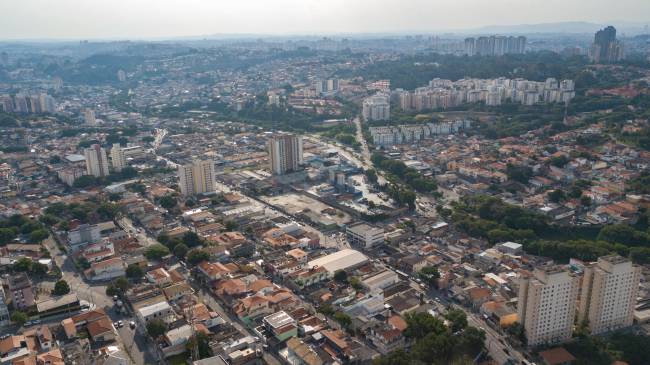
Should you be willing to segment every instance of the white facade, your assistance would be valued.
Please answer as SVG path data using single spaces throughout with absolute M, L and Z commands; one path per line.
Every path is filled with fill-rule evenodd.
M 92 175 L 96 177 L 101 177 L 108 176 L 109 172 L 108 159 L 105 150 L 100 145 L 96 144 L 84 150 L 84 155 L 86 162 L 86 171 L 88 175 Z
M 119 144 L 114 144 L 112 147 L 110 152 L 111 156 L 111 162 L 114 170 L 119 172 L 120 171 L 125 167 L 127 166 L 125 155 L 123 150 Z
M 184 196 L 188 196 L 205 193 L 212 192 L 215 190 L 215 171 L 214 162 L 211 160 L 197 160 L 190 164 L 178 166 L 178 172 L 179 184 L 181 192 Z
M 364 99 L 362 107 L 362 115 L 365 120 L 390 120 L 390 103 L 389 96 L 384 94 L 378 94 Z
M 616 255 L 600 257 L 597 262 L 585 268 L 582 285 L 578 318 L 580 323 L 585 321 L 594 335 L 619 329 L 632 325 L 636 300 L 641 273 L 641 268 L 634 266 L 630 260 Z
M 565 342 L 571 339 L 576 307 L 576 301 L 578 293 L 579 279 L 562 268 L 555 266 L 536 269 L 532 278 L 522 278 L 520 282 L 518 302 L 518 315 L 519 321 L 524 327 L 529 346 L 536 346 L 544 344 L 552 344 Z
M 346 227 L 346 233 L 348 240 L 351 244 L 361 246 L 365 248 L 371 248 L 376 245 L 383 243 L 384 239 L 384 230 L 364 223 L 360 223 Z
M 84 118 L 85 124 L 92 126 L 94 126 L 97 124 L 94 110 L 90 109 L 86 109 L 83 114 Z

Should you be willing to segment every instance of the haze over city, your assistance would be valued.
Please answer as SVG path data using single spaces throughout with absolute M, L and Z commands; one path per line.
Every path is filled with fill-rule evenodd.
M 650 2 L 643 0 L 622 0 L 615 3 L 605 0 L 549 0 L 545 1 L 527 0 L 516 1 L 506 0 L 409 0 L 401 1 L 379 0 L 308 0 L 304 1 L 282 0 L 270 2 L 265 0 L 222 1 L 128 0 L 95 0 L 91 1 L 77 0 L 25 0 L 13 2 L 5 1 L 0 3 L 0 39 L 138 39 L 192 36 L 207 36 L 217 34 L 305 35 L 316 34 L 422 32 L 468 30 L 493 25 L 514 25 L 581 21 L 602 24 L 614 22 L 641 23 L 648 21 Z

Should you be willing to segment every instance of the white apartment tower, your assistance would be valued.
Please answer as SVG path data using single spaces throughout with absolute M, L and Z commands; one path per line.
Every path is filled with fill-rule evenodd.
M 92 175 L 98 177 L 109 176 L 109 168 L 107 156 L 105 150 L 99 144 L 95 144 L 84 150 L 84 154 L 86 162 L 86 168 L 87 174 Z
M 277 134 L 270 137 L 268 141 L 268 145 L 270 165 L 270 169 L 274 175 L 282 175 L 288 172 L 297 171 L 303 163 L 303 143 L 302 136 L 291 134 Z
M 179 165 L 178 170 L 179 183 L 181 192 L 184 196 L 190 196 L 204 193 L 213 192 L 215 189 L 215 168 L 214 161 L 210 160 L 196 160 L 189 164 L 183 165 Z
M 127 164 L 125 155 L 124 151 L 119 144 L 114 144 L 111 149 L 110 154 L 111 158 L 111 162 L 114 170 L 118 172 L 128 165 Z
M 638 291 L 638 287 L 641 275 L 641 268 L 633 265 L 630 260 L 617 255 L 599 257 L 598 262 L 588 265 L 585 269 L 582 284 L 578 315 L 579 324 L 586 321 L 593 335 L 611 331 L 630 326 L 633 322 L 634 308 Z
M 390 120 L 390 103 L 389 96 L 384 94 L 377 94 L 363 100 L 362 111 L 362 115 L 364 119 L 368 121 L 375 120 Z
M 564 342 L 571 339 L 576 307 L 576 300 L 578 295 L 579 279 L 567 270 L 558 266 L 551 266 L 535 269 L 532 277 L 521 278 L 519 285 L 518 308 L 518 320 L 524 327 L 529 346 L 536 346 L 544 344 L 552 344 Z

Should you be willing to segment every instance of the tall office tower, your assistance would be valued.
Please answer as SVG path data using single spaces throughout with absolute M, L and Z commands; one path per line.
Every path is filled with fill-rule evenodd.
M 363 100 L 362 115 L 365 120 L 390 120 L 390 99 L 388 95 L 382 94 L 377 94 L 367 98 Z
M 585 269 L 583 279 L 579 305 L 578 318 L 579 323 L 586 322 L 594 335 L 630 326 L 633 322 L 634 310 L 641 274 L 641 268 L 633 265 L 629 259 L 616 255 L 599 257 L 598 262 L 588 265 Z
M 282 175 L 288 172 L 293 172 L 298 170 L 303 163 L 303 143 L 302 136 L 291 134 L 277 134 L 270 137 L 268 141 L 268 146 L 270 165 L 270 169 L 274 175 Z
M 85 109 L 83 113 L 84 119 L 85 124 L 93 126 L 97 125 L 96 124 L 96 122 L 95 113 L 93 109 Z
M 214 161 L 210 160 L 196 160 L 191 163 L 184 165 L 179 165 L 178 170 L 179 184 L 181 192 L 184 196 L 190 196 L 198 194 L 213 192 L 215 189 L 215 168 Z
M 107 156 L 105 150 L 99 144 L 95 144 L 90 147 L 84 150 L 84 154 L 86 162 L 86 168 L 87 174 L 92 175 L 98 177 L 109 176 L 109 168 Z
M 114 170 L 120 172 L 125 166 L 126 168 L 127 164 L 124 151 L 119 144 L 114 144 L 111 149 L 110 154 L 111 158 L 111 162 Z
M 596 32 L 594 38 L 594 42 L 590 50 L 589 55 L 591 60 L 596 63 L 612 63 L 624 59 L 625 56 L 623 43 L 616 40 L 616 30 L 613 26 L 609 26 Z
M 578 293 L 579 279 L 563 268 L 556 266 L 536 268 L 532 277 L 521 278 L 519 284 L 518 307 L 518 315 L 519 321 L 524 327 L 529 346 L 535 346 L 543 344 L 551 344 L 564 342 L 571 338 L 576 306 L 576 301 Z

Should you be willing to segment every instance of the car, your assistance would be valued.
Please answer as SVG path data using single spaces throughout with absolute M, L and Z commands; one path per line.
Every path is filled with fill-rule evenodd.
M 32 324 L 35 325 L 41 324 L 43 322 L 39 319 L 36 319 L 32 321 Z
M 137 324 L 133 321 L 131 321 L 129 322 L 129 326 L 131 329 L 135 329 L 136 325 Z
M 113 322 L 113 325 L 116 329 L 119 328 L 118 322 Z
M 30 326 L 34 323 L 31 321 L 27 321 L 22 325 L 26 327 L 29 326 Z
M 116 323 L 118 323 L 118 327 L 121 328 L 124 326 L 123 322 L 124 321 L 120 320 Z
M 113 301 L 117 301 L 119 299 L 117 295 L 114 295 L 113 297 Z

